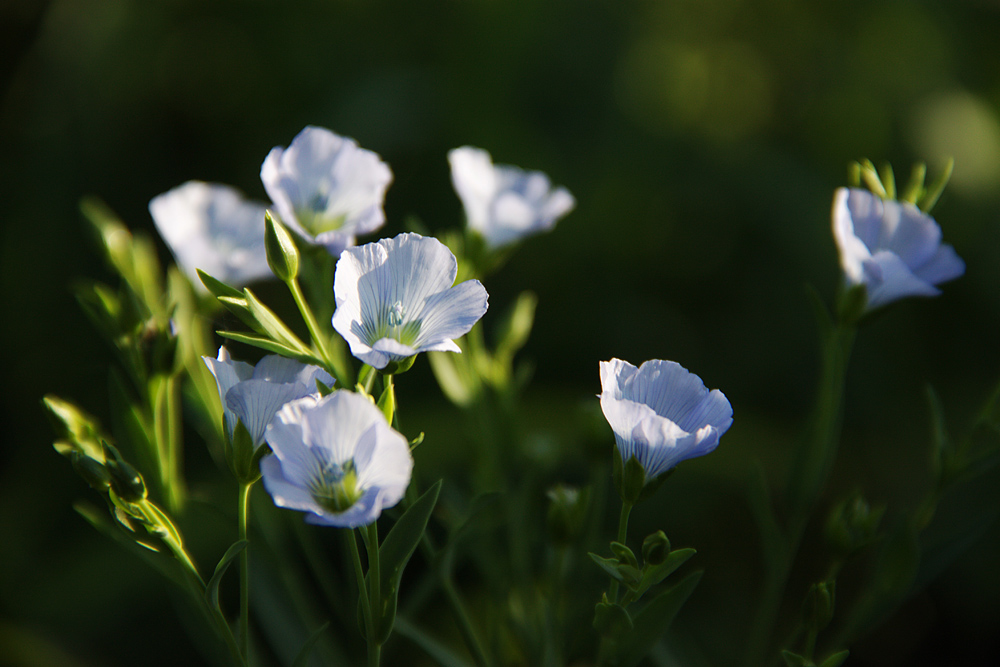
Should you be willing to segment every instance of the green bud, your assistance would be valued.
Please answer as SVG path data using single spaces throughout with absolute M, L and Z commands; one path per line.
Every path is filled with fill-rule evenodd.
M 149 319 L 143 324 L 137 340 L 151 375 L 170 375 L 174 373 L 177 356 L 178 343 L 177 336 L 173 334 L 169 323 L 162 323 L 154 319 Z
M 272 216 L 268 210 L 265 214 L 265 244 L 267 260 L 269 266 L 276 277 L 284 282 L 288 282 L 296 278 L 299 272 L 299 253 L 293 238 L 286 228 Z
M 621 564 L 629 566 L 638 569 L 638 562 L 632 550 L 625 545 L 618 542 L 611 542 L 610 545 L 612 552 Z
M 589 489 L 580 490 L 574 487 L 560 484 L 548 490 L 547 495 L 550 501 L 547 516 L 548 529 L 553 540 L 557 545 L 564 546 L 568 545 L 577 539 L 582 531 L 586 512 L 589 502 Z
M 643 562 L 646 567 L 659 565 L 665 561 L 670 551 L 670 541 L 662 530 L 649 535 L 644 539 L 642 548 Z
M 884 506 L 871 507 L 860 493 L 857 492 L 833 507 L 828 517 L 825 532 L 826 540 L 832 551 L 840 558 L 846 558 L 872 542 L 876 537 L 881 520 L 885 510 Z
M 835 580 L 829 580 L 812 584 L 808 590 L 803 605 L 803 619 L 806 626 L 818 631 L 826 627 L 833 618 L 835 602 Z
M 377 403 L 377 407 L 381 410 L 387 422 L 392 425 L 396 404 L 394 386 L 393 384 L 387 384 L 384 389 Z
M 259 460 L 256 454 L 251 436 L 242 421 L 238 419 L 231 440 L 227 434 L 228 446 L 226 450 L 227 461 L 232 472 L 240 483 L 252 483 L 260 478 L 260 471 L 256 464 Z
M 632 620 L 626 609 L 619 604 L 609 602 L 605 594 L 601 602 L 596 605 L 593 626 L 600 634 L 613 637 L 619 637 L 632 630 L 633 626 Z
M 99 492 L 105 493 L 111 485 L 112 481 L 111 475 L 104 465 L 100 462 L 78 451 L 71 451 L 69 457 L 72 465 L 75 471 L 87 482 L 90 487 Z
M 145 499 L 147 495 L 147 490 L 141 474 L 131 465 L 124 460 L 116 448 L 104 441 L 105 468 L 111 476 L 110 484 L 111 488 L 122 500 L 132 503 Z

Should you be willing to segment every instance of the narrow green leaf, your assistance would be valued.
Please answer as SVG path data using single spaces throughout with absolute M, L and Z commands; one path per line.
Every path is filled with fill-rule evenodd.
M 306 667 L 308 661 L 313 649 L 329 626 L 329 621 L 327 621 L 311 634 L 302 647 L 293 662 L 291 667 Z
M 787 667 L 814 667 L 812 662 L 800 655 L 787 650 L 782 650 L 781 655 Z
M 642 579 L 638 587 L 638 592 L 640 595 L 653 586 L 658 584 L 675 571 L 696 553 L 696 550 L 691 548 L 672 550 L 663 562 L 656 566 L 650 567 L 643 573 Z
M 384 643 L 391 631 L 395 618 L 399 586 L 405 566 L 422 538 L 432 512 L 436 505 L 443 481 L 439 480 L 432 486 L 406 510 L 389 532 L 379 549 L 381 576 L 380 588 L 384 612 L 378 625 L 381 634 L 380 641 Z
M 844 650 L 829 656 L 821 663 L 820 667 L 840 667 L 846 660 L 849 656 L 849 650 Z
M 222 337 L 240 342 L 272 352 L 279 355 L 298 360 L 304 363 L 322 366 L 324 362 L 310 352 L 293 349 L 264 336 L 239 332 L 217 331 L 216 333 Z
M 760 462 L 756 460 L 754 468 L 750 475 L 750 483 L 748 488 L 750 509 L 756 523 L 760 537 L 761 554 L 764 561 L 773 565 L 773 559 L 777 558 L 782 551 L 782 546 L 784 539 L 772 506 L 771 497 L 764 469 Z
M 926 164 L 921 161 L 913 165 L 910 178 L 905 189 L 899 197 L 900 201 L 907 202 L 916 205 L 918 201 L 923 194 L 926 175 Z
M 949 158 L 942 173 L 928 186 L 923 198 L 919 201 L 919 206 L 925 213 L 929 213 L 937 202 L 944 190 L 951 177 L 954 167 L 954 158 Z
M 250 543 L 246 540 L 239 540 L 231 545 L 227 550 L 217 565 L 213 574 L 206 587 L 205 595 L 210 604 L 219 610 L 218 590 L 223 576 L 232 562 Z
M 931 463 L 933 472 L 938 476 L 945 472 L 946 457 L 951 447 L 941 402 L 933 387 L 929 383 L 926 387 L 926 393 L 931 416 L 932 453 Z
M 887 162 L 885 162 L 879 171 L 880 177 L 886 192 L 885 199 L 896 199 L 896 184 L 894 174 L 891 165 Z
M 198 276 L 205 287 L 216 297 L 227 297 L 239 299 L 243 298 L 243 292 L 213 277 L 200 269 L 197 269 Z
M 309 348 L 293 333 L 276 314 L 259 300 L 249 288 L 244 288 L 244 296 L 251 314 L 271 338 L 291 349 L 296 349 L 302 352 L 308 352 Z
M 588 554 L 594 562 L 606 572 L 610 576 L 615 580 L 620 582 L 624 582 L 624 577 L 619 568 L 621 563 L 616 559 L 611 559 L 602 557 L 592 552 L 588 552 Z
M 668 629 L 679 611 L 699 582 L 702 575 L 701 571 L 690 574 L 678 583 L 655 598 L 633 617 L 633 631 L 629 633 L 628 640 L 620 644 L 620 658 L 618 664 L 622 667 L 634 667 L 648 654 L 654 644 Z

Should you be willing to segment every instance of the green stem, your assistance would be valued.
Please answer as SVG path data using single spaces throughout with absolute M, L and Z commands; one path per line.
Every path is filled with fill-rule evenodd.
M 787 496 L 791 513 L 785 532 L 781 551 L 773 556 L 765 575 L 764 589 L 748 644 L 745 664 L 752 667 L 765 663 L 790 572 L 810 517 L 827 481 L 837 453 L 846 373 L 857 328 L 851 324 L 839 323 L 824 330 L 822 345 L 822 362 L 819 388 L 808 431 L 798 448 L 787 487 Z
M 373 642 L 375 638 L 375 631 L 369 597 L 356 540 L 355 534 L 353 528 L 349 532 L 348 541 L 358 586 L 359 597 L 361 604 L 365 625 L 365 633 L 367 638 L 369 650 L 369 664 L 371 664 L 372 653 L 371 648 Z
M 249 548 L 244 548 L 240 554 L 240 650 L 245 659 L 249 662 Z M 241 483 L 239 488 L 238 501 L 238 522 L 239 540 L 248 540 L 248 522 L 249 498 L 253 483 Z
M 627 529 L 629 518 L 633 505 L 623 501 L 621 510 L 617 537 L 616 541 L 622 544 L 626 544 Z M 609 589 L 608 600 L 613 603 L 617 602 L 619 590 L 619 581 L 613 580 Z
M 183 430 L 183 425 L 178 407 L 178 396 L 179 384 L 177 375 L 171 375 L 165 382 L 165 404 L 167 431 L 167 462 L 169 474 L 167 500 L 172 512 L 179 512 L 183 507 L 186 494 L 181 470 L 182 464 L 182 452 L 181 437 Z
M 377 522 L 373 521 L 368 527 L 368 551 L 369 569 L 368 574 L 370 581 L 370 594 L 372 609 L 372 619 L 375 632 L 368 638 L 369 656 L 369 667 L 378 667 L 380 659 L 380 644 L 378 635 L 382 634 L 381 624 L 385 622 L 380 587 L 379 541 L 378 537 Z
M 343 366 L 343 361 L 340 356 L 331 354 L 326 337 L 320 329 L 318 323 L 301 290 L 297 278 L 292 278 L 286 283 L 306 324 L 312 339 L 328 368 L 342 388 L 348 387 L 346 370 Z

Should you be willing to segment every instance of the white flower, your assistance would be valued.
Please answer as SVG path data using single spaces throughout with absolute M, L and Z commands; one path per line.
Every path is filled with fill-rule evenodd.
M 965 265 L 951 246 L 941 244 L 941 230 L 934 219 L 910 203 L 880 199 L 866 190 L 841 188 L 835 192 L 833 211 L 833 230 L 846 280 L 849 286 L 864 284 L 867 292 L 867 311 L 908 296 L 935 296 L 941 292 L 934 285 L 959 277 L 964 273 Z
M 307 512 L 306 521 L 310 523 L 353 528 L 373 523 L 384 508 L 392 507 L 402 498 L 411 478 L 413 460 L 406 439 L 388 425 L 380 410 L 365 397 L 345 390 L 338 390 L 321 399 L 307 398 L 289 403 L 280 410 L 267 430 L 267 441 L 274 453 L 261 460 L 261 471 L 265 487 L 277 506 Z
M 244 362 L 232 360 L 225 346 L 219 348 L 218 358 L 202 357 L 215 378 L 224 409 L 226 428 L 231 441 L 238 420 L 242 422 L 249 433 L 255 449 L 264 442 L 265 429 L 279 409 L 289 401 L 318 394 L 316 379 L 328 386 L 333 386 L 334 380 L 324 369 L 275 355 L 264 356 L 254 367 Z
M 516 167 L 503 165 L 494 166 L 490 154 L 484 150 L 467 146 L 451 150 L 448 155 L 453 185 L 464 206 L 469 227 L 483 236 L 490 249 L 496 249 L 512 243 L 530 235 L 551 229 L 558 219 L 570 212 L 575 206 L 575 198 L 564 188 L 560 187 L 553 190 L 547 175 L 537 171 L 526 172 Z
M 289 148 L 276 147 L 271 150 L 261 167 L 261 180 L 283 222 L 307 240 L 323 246 L 336 258 L 344 248 L 354 244 L 355 236 L 371 232 L 381 227 L 385 219 L 383 208 L 385 192 L 392 179 L 392 172 L 376 153 L 360 148 L 353 139 L 341 137 L 324 128 L 307 126 L 293 140 Z
M 602 410 L 614 432 L 623 463 L 635 456 L 645 471 L 647 480 L 651 480 L 685 460 L 706 454 L 714 450 L 722 436 L 732 424 L 732 409 L 726 397 L 718 390 L 709 391 L 698 377 L 672 361 L 652 360 L 645 362 L 638 369 L 630 363 L 617 359 L 600 363 L 602 390 L 600 397 Z
M 246 200 L 239 191 L 226 185 L 190 181 L 150 200 L 149 210 L 160 235 L 171 249 L 178 263 L 195 285 L 204 289 L 195 269 L 200 269 L 223 282 L 236 286 L 241 286 L 258 279 L 273 277 L 266 260 L 264 240 L 264 204 Z
M 349 344 L 353 355 L 371 366 L 382 369 L 390 362 L 401 361 L 424 351 L 462 351 L 452 340 L 466 334 L 488 309 L 488 294 L 479 280 L 469 280 L 453 286 L 457 273 L 457 258 L 435 238 L 406 233 L 392 238 L 345 250 L 337 264 L 334 281 L 334 290 L 337 308 L 332 320 L 333 326 Z

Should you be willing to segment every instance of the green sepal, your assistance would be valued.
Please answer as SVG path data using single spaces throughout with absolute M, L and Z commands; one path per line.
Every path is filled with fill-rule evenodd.
M 372 611 L 377 629 L 377 638 L 380 644 L 385 642 L 391 632 L 395 620 L 399 587 L 404 569 L 424 534 L 430 517 L 436 504 L 443 483 L 440 479 L 414 502 L 397 521 L 379 547 L 371 544 L 368 548 L 378 548 L 380 563 L 380 587 L 381 601 L 372 600 Z
M 414 439 L 410 440 L 409 444 L 411 452 L 415 450 L 425 439 L 425 432 L 420 432 Z
M 249 544 L 248 540 L 243 539 L 236 542 L 231 545 L 220 560 L 216 567 L 213 575 L 206 586 L 205 595 L 210 605 L 216 609 L 220 609 L 218 597 L 218 590 L 222 579 L 225 573 L 232 562 Z
M 930 212 L 943 192 L 952 175 L 954 167 L 954 158 L 949 158 L 942 173 L 929 185 L 918 204 L 920 209 L 926 213 Z
M 858 322 L 865 313 L 868 303 L 867 287 L 862 283 L 843 289 L 838 296 L 836 305 L 837 309 L 837 316 L 840 323 L 847 324 L 853 324 Z
M 637 614 L 633 618 L 633 629 L 619 645 L 620 652 L 617 664 L 621 667 L 634 667 L 649 653 L 655 643 L 666 633 L 676 616 L 699 582 L 703 572 L 698 571 L 690 574 L 672 587 L 661 593 L 652 600 Z
M 923 162 L 918 162 L 912 166 L 910 178 L 905 188 L 899 196 L 900 201 L 916 205 L 918 201 L 923 195 L 925 191 L 924 185 L 926 176 L 926 164 Z
M 596 604 L 593 622 L 593 626 L 601 635 L 609 637 L 620 637 L 633 630 L 633 621 L 627 610 L 619 604 L 610 602 L 604 594 L 601 602 Z
M 231 470 L 239 482 L 245 484 L 251 484 L 257 481 L 260 477 L 259 467 L 255 463 L 260 462 L 252 438 L 247 429 L 240 419 L 238 419 L 227 451 L 227 458 Z
M 836 579 L 832 579 L 814 583 L 809 588 L 804 599 L 802 613 L 805 626 L 817 632 L 827 627 L 834 616 L 835 605 Z
M 623 503 L 634 506 L 639 500 L 646 482 L 646 474 L 642 465 L 633 454 L 627 462 L 623 462 L 621 455 L 616 449 L 613 455 L 614 462 L 613 467 L 613 481 Z
M 620 570 L 621 563 L 616 558 L 606 558 L 592 552 L 588 552 L 588 554 L 594 562 L 616 581 L 624 582 L 624 577 Z
M 885 191 L 885 199 L 893 200 L 896 199 L 896 185 L 894 173 L 890 163 L 885 162 L 879 170 L 880 179 Z
M 850 652 L 849 650 L 844 650 L 828 656 L 821 664 L 820 667 L 839 667 L 846 661 L 849 656 Z
M 280 280 L 286 283 L 298 277 L 299 267 L 299 253 L 293 238 L 286 228 L 279 222 L 275 220 L 270 211 L 265 211 L 265 246 L 267 262 L 275 276 Z
M 388 424 L 392 425 L 393 421 L 396 404 L 394 388 L 394 384 L 387 383 L 383 390 L 376 406 L 380 409 Z
M 74 469 L 87 483 L 93 490 L 103 493 L 109 489 L 112 483 L 112 478 L 110 473 L 102 462 L 96 460 L 76 449 L 71 449 L 67 454 Z
M 535 294 L 529 291 L 524 291 L 519 294 L 513 306 L 501 322 L 497 336 L 497 343 L 494 355 L 497 363 L 508 366 L 516 353 L 524 346 L 530 335 L 533 326 L 538 298 Z
M 646 483 L 641 490 L 637 502 L 641 502 L 644 501 L 653 495 L 666 481 L 675 471 L 677 467 L 673 467 L 651 480 L 647 479 Z
M 612 552 L 621 564 L 630 566 L 634 568 L 638 569 L 639 565 L 636 557 L 630 548 L 623 544 L 618 542 L 611 542 L 610 547 Z
M 409 370 L 413 365 L 417 355 L 412 355 L 401 360 L 388 362 L 382 369 L 378 369 L 378 372 L 383 375 L 395 375 L 403 373 Z
M 315 382 L 318 391 L 321 397 L 325 397 L 333 392 L 333 388 L 327 385 L 321 381 L 316 377 Z
M 103 461 L 103 449 L 102 442 L 104 438 L 97 424 L 96 419 L 75 405 L 56 396 L 50 394 L 43 397 L 42 401 L 50 416 L 52 425 L 61 439 L 69 441 L 73 446 L 92 458 Z
M 324 362 L 307 350 L 292 348 L 261 335 L 227 331 L 215 331 L 219 335 L 228 339 L 243 343 L 308 364 L 322 366 Z
M 861 178 L 867 188 L 875 195 L 883 199 L 887 199 L 887 191 L 880 178 L 878 172 L 871 161 L 867 158 L 860 161 L 861 169 Z

